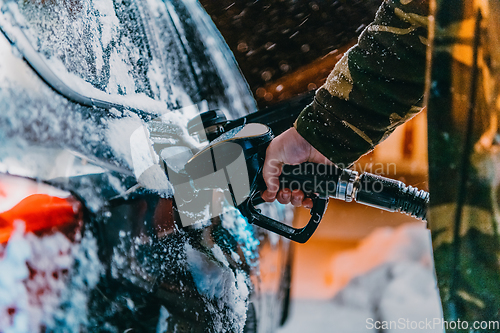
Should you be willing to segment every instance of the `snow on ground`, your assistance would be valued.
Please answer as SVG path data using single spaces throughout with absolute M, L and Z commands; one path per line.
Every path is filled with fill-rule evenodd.
M 343 253 L 333 258 L 331 265 L 335 283 L 339 288 L 332 300 L 294 299 L 288 323 L 278 333 L 315 332 L 353 333 L 366 332 L 413 332 L 422 330 L 411 328 L 412 324 L 442 319 L 441 307 L 433 271 L 429 230 L 413 225 L 404 225 L 395 229 L 385 228 L 377 230 L 368 237 L 354 250 Z M 393 322 L 392 329 L 380 330 L 375 329 L 375 321 Z M 443 332 L 438 327 L 431 329 L 427 327 L 424 332 Z

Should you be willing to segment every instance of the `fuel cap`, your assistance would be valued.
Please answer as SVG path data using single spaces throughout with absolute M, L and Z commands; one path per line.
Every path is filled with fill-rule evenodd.
M 217 109 L 218 110 L 212 110 L 201 113 L 197 116 L 189 121 L 187 125 L 187 129 L 189 134 L 193 136 L 198 135 L 200 142 L 208 140 L 211 141 L 220 136 L 224 131 L 224 125 L 228 122 L 226 116 L 222 111 Z

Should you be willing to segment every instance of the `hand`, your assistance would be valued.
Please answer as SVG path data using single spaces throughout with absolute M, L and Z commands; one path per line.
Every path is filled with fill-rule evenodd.
M 271 202 L 276 199 L 283 204 L 291 203 L 296 207 L 303 206 L 307 208 L 312 208 L 312 200 L 309 198 L 304 198 L 304 193 L 299 190 L 290 191 L 290 189 L 279 190 L 279 175 L 281 174 L 283 164 L 296 165 L 305 162 L 312 162 L 326 164 L 333 164 L 327 158 L 318 151 L 310 144 L 292 127 L 271 141 L 266 151 L 266 157 L 263 168 L 263 178 L 268 188 L 263 192 L 262 197 L 266 202 Z

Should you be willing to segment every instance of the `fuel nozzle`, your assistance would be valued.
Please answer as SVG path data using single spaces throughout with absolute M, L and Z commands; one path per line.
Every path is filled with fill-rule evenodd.
M 280 188 L 299 189 L 313 202 L 309 221 L 303 228 L 295 228 L 287 224 L 263 215 L 257 206 L 265 202 L 260 195 L 266 188 L 262 173 L 267 147 L 274 137 L 272 129 L 265 124 L 253 122 L 244 117 L 234 120 L 228 121 L 222 112 L 214 110 L 205 112 L 188 123 L 188 130 L 190 134 L 199 136 L 200 140 L 210 141 L 208 145 L 191 157 L 183 152 L 173 157 L 162 153 L 169 175 L 169 179 L 174 186 L 179 186 L 178 195 L 186 184 L 199 190 L 223 190 L 227 195 L 228 202 L 233 204 L 249 222 L 297 242 L 304 243 L 311 237 L 324 215 L 330 197 L 348 202 L 353 201 L 388 211 L 405 213 L 425 220 L 429 196 L 427 192 L 422 191 L 398 181 L 367 173 L 360 174 L 356 171 L 340 168 L 332 164 L 303 163 L 298 165 L 284 165 L 279 180 Z M 188 208 L 197 198 L 186 195 L 190 198 L 185 204 L 187 217 L 192 216 Z
M 202 113 L 190 120 L 187 125 L 188 133 L 191 135 L 197 135 L 200 141 L 200 142 L 207 141 L 211 142 L 225 132 L 224 126 L 229 122 L 222 110 L 211 110 Z

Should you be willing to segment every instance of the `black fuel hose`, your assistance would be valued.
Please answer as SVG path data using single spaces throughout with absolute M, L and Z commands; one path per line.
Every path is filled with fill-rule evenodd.
M 353 200 L 358 203 L 387 211 L 404 213 L 426 221 L 427 208 L 429 201 L 429 193 L 399 181 L 381 176 L 368 173 L 359 174 L 355 171 L 339 168 L 334 165 L 325 165 L 313 163 L 303 163 L 298 165 L 284 165 L 280 180 L 280 188 L 299 189 L 303 191 L 306 196 L 316 195 L 320 197 L 329 197 L 349 202 Z

